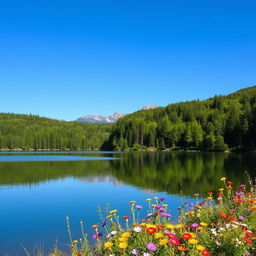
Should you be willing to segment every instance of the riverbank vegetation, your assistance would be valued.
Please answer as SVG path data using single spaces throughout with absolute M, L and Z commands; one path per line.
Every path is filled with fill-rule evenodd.
M 126 216 L 119 216 L 117 209 L 106 210 L 106 217 L 100 212 L 101 221 L 90 227 L 95 231 L 93 237 L 97 243 L 94 248 L 90 248 L 84 228 L 81 221 L 82 235 L 81 239 L 72 237 L 69 220 L 67 216 L 68 231 L 70 239 L 70 255 L 74 256 L 111 255 L 119 256 L 124 255 L 158 256 L 173 255 L 189 255 L 193 256 L 200 255 L 236 256 L 251 255 L 255 255 L 256 249 L 256 181 L 249 179 L 248 185 L 242 184 L 235 190 L 232 181 L 228 181 L 224 176 L 221 179 L 222 184 L 220 188 L 216 188 L 216 193 L 208 191 L 204 198 L 198 193 L 193 194 L 194 203 L 183 202 L 179 209 L 180 213 L 178 222 L 173 222 L 171 213 L 168 210 L 168 202 L 163 198 L 147 198 L 148 210 L 147 216 L 140 216 L 140 212 L 143 207 L 136 202 L 131 200 L 129 205 L 130 211 Z M 51 256 L 63 255 L 56 249 Z
M 247 88 L 226 96 L 216 96 L 207 100 L 202 101 L 196 100 L 194 101 L 171 104 L 166 107 L 161 107 L 150 110 L 142 110 L 126 116 L 120 119 L 114 126 L 111 134 L 110 139 L 106 145 L 117 150 L 152 150 L 156 149 L 165 150 L 194 150 L 213 151 L 240 150 L 251 151 L 256 149 L 256 86 Z

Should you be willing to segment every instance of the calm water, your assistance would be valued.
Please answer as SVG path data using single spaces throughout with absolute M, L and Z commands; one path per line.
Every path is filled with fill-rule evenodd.
M 142 213 L 146 213 L 145 199 L 150 197 L 157 196 L 165 197 L 170 206 L 173 219 L 177 218 L 177 209 L 183 201 L 194 201 L 189 197 L 195 193 L 204 194 L 221 186 L 220 177 L 226 176 L 237 185 L 246 182 L 247 178 L 243 171 L 247 170 L 252 177 L 256 177 L 256 153 L 243 154 L 162 152 L 156 153 L 152 152 L 148 153 L 82 152 L 57 152 L 31 153 L 27 152 L 11 153 L 0 153 L 0 255 L 25 255 L 22 245 L 32 252 L 38 247 L 47 252 L 57 243 L 60 248 L 67 250 L 68 237 L 66 230 L 65 215 L 70 217 L 73 236 L 74 239 L 80 239 L 79 221 L 84 220 L 91 238 L 92 232 L 89 226 L 99 223 L 99 218 L 97 212 L 97 206 L 105 207 L 106 203 L 110 204 L 110 209 L 118 209 L 121 215 L 129 215 L 129 200 L 135 200 L 144 207 Z M 183 198 L 179 196 L 181 190 Z

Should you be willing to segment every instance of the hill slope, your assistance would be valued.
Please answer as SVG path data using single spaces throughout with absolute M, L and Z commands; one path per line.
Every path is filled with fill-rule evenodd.
M 216 151 L 225 151 L 226 149 L 237 150 L 255 150 L 256 146 L 256 86 L 246 88 L 226 96 L 216 96 L 207 100 L 184 102 L 168 105 L 168 106 L 145 111 L 142 110 L 126 116 L 118 120 L 113 128 L 108 145 L 115 149 L 142 149 L 146 147 L 151 147 L 163 149 L 167 148 L 172 149 L 186 149 Z
M 26 115 L 14 114 L 0 113 L 0 149 L 32 149 L 36 150 L 41 149 L 50 149 L 73 150 L 99 149 L 104 142 L 108 139 L 110 132 L 111 126 L 107 124 L 91 124 L 72 122 L 68 122 L 55 120 L 32 115 Z

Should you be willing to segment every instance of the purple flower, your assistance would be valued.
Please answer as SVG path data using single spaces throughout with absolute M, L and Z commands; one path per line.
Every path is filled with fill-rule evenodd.
M 139 250 L 137 249 L 133 249 L 131 253 L 134 255 L 138 255 L 139 254 Z
M 103 227 L 107 225 L 107 222 L 105 221 L 103 221 L 102 224 Z
M 173 216 L 170 214 L 166 213 L 166 215 L 165 213 L 166 217 L 171 218 Z
M 146 252 L 147 253 L 143 253 L 143 256 L 152 256 L 150 253 Z
M 157 249 L 156 245 L 155 244 L 150 242 L 150 243 L 147 244 L 146 248 L 151 251 L 156 251 Z
M 194 204 L 192 203 L 190 203 L 189 206 L 194 206 Z
M 197 228 L 201 226 L 197 223 L 195 223 L 191 224 L 192 229 L 193 228 Z
M 241 184 L 240 187 L 245 188 L 246 186 L 247 185 Z
M 93 239 L 96 239 L 102 236 L 102 233 L 98 233 L 93 235 Z
M 242 216 L 237 217 L 239 218 L 239 220 L 243 221 L 245 218 Z
M 166 199 L 164 198 L 161 197 L 160 199 L 159 197 L 160 201 L 164 201 Z
M 158 209 L 162 208 L 161 207 L 161 205 L 157 205 L 153 208 Z
M 195 197 L 199 197 L 200 194 L 199 193 L 195 193 L 194 195 Z
M 237 212 L 239 210 L 235 209 L 231 209 L 231 212 Z
M 136 208 L 139 210 L 143 208 L 142 206 L 138 205 L 136 205 Z

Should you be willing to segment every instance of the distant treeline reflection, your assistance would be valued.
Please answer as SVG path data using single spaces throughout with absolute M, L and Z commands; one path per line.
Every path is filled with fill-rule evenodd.
M 13 185 L 35 185 L 46 181 L 70 177 L 78 178 L 84 181 L 94 182 L 112 179 L 121 183 L 129 184 L 142 189 L 159 192 L 166 192 L 170 194 L 176 194 L 181 192 L 185 195 L 190 195 L 196 192 L 201 193 L 205 193 L 212 190 L 221 185 L 219 179 L 224 176 L 231 180 L 237 185 L 245 182 L 248 178 L 244 171 L 246 170 L 253 178 L 256 176 L 255 153 L 237 154 L 239 153 L 211 153 L 157 152 L 135 152 L 117 155 L 121 159 L 115 160 L 55 162 L 0 162 L 0 186 Z

